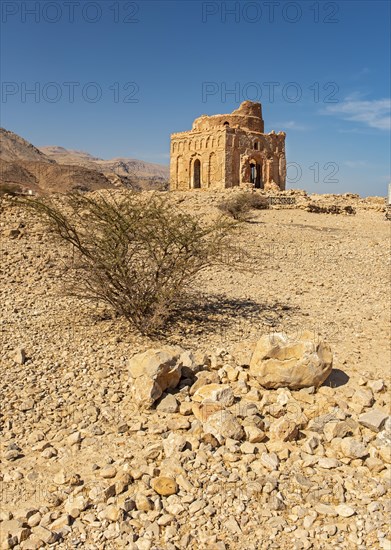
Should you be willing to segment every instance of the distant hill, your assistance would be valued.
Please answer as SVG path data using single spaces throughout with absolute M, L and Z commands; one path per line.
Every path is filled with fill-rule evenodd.
M 74 150 L 69 150 L 62 147 L 55 146 L 39 147 L 41 152 L 50 159 L 62 164 L 77 164 L 88 168 L 100 170 L 105 173 L 114 173 L 120 176 L 134 176 L 144 178 L 157 177 L 168 180 L 169 174 L 169 167 L 164 165 L 156 164 L 130 158 L 122 158 L 120 157 L 107 160 L 92 156 L 90 153 Z
M 20 160 L 27 161 L 52 163 L 55 162 L 46 156 L 46 155 L 33 145 L 18 135 L 1 127 L 0 129 L 0 159 L 4 161 L 16 161 Z
M 56 146 L 38 148 L 13 132 L 0 127 L 0 184 L 19 188 L 25 191 L 30 190 L 37 193 L 66 192 L 72 190 L 82 190 L 86 191 L 99 189 L 124 187 L 136 190 L 147 189 L 162 189 L 167 188 L 168 178 L 168 167 L 156 164 L 148 163 L 134 159 L 114 159 L 107 161 L 94 157 L 88 153 L 69 150 Z

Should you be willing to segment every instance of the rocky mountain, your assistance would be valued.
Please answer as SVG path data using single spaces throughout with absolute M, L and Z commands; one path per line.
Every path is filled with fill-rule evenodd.
M 24 160 L 25 161 L 38 162 L 53 163 L 54 161 L 48 158 L 46 155 L 33 145 L 18 135 L 10 131 L 0 127 L 0 159 L 8 162 Z
M 56 146 L 37 148 L 19 135 L 0 127 L 0 185 L 17 189 L 26 192 L 42 193 L 63 192 L 74 190 L 86 191 L 107 188 L 123 187 L 136 190 L 147 189 L 165 189 L 168 181 L 168 167 L 156 164 L 148 163 L 134 159 L 125 159 L 119 158 L 106 161 L 83 152 L 69 150 Z
M 75 164 L 92 169 L 96 169 L 106 173 L 114 173 L 120 176 L 133 176 L 143 178 L 148 178 L 155 177 L 167 180 L 169 176 L 169 167 L 164 165 L 149 163 L 135 159 L 118 157 L 109 160 L 105 160 L 93 156 L 86 152 L 75 150 L 70 150 L 57 146 L 40 147 L 41 152 L 50 159 L 62 164 Z

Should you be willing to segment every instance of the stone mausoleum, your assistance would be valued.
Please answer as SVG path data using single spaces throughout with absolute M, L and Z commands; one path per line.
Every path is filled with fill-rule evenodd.
M 273 191 L 284 190 L 286 178 L 285 132 L 277 132 L 264 133 L 264 124 L 261 103 L 246 101 L 230 114 L 209 116 L 203 115 L 195 120 L 190 131 L 171 134 L 170 179 L 170 190 L 209 189 L 222 189 L 236 187 L 252 187 Z

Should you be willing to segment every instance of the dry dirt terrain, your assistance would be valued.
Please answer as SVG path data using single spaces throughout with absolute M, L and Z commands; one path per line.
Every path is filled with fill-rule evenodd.
M 1 548 L 32 549 L 49 546 L 61 549 L 201 550 L 316 549 L 391 549 L 388 521 L 390 516 L 390 291 L 389 264 L 390 222 L 384 218 L 384 199 L 352 196 L 313 196 L 295 193 L 296 205 L 256 211 L 237 233 L 229 265 L 211 268 L 201 274 L 189 300 L 189 307 L 177 324 L 167 325 L 164 337 L 154 340 L 136 334 L 122 318 L 116 318 L 105 308 L 62 295 L 62 267 L 72 259 L 72 250 L 59 247 L 37 221 L 10 201 L 2 204 L 0 229 L 1 249 L 1 429 Z M 250 356 L 260 336 L 276 332 L 287 334 L 292 341 L 308 338 L 329 343 L 333 354 L 333 372 L 319 389 L 265 389 L 249 371 Z M 150 408 L 144 411 L 134 398 L 128 363 L 137 353 L 167 345 L 178 346 L 192 354 L 183 354 L 181 381 Z M 206 219 L 217 214 L 217 204 L 232 192 L 171 193 L 173 204 Z M 218 384 L 222 420 L 217 428 L 201 414 L 197 390 L 208 384 Z M 304 209 L 310 200 L 322 204 L 353 205 L 357 215 L 312 214 Z

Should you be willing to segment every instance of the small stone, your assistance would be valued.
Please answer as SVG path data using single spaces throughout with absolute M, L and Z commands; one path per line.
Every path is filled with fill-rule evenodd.
M 357 403 L 363 406 L 364 407 L 370 407 L 373 405 L 374 401 L 373 394 L 371 390 L 372 389 L 365 389 L 361 388 L 357 390 L 356 390 L 353 396 L 352 401 Z
M 59 531 L 63 529 L 63 527 L 70 525 L 72 519 L 70 515 L 66 514 L 64 514 L 57 519 L 50 525 L 50 529 L 54 531 Z
M 361 415 L 358 420 L 360 424 L 366 427 L 375 432 L 379 432 L 383 428 L 386 421 L 389 416 L 379 409 L 373 409 L 368 412 Z
M 317 513 L 316 512 L 312 512 L 303 518 L 303 527 L 306 529 L 310 529 L 317 517 Z
M 360 441 L 351 437 L 342 439 L 341 444 L 341 450 L 344 455 L 349 458 L 361 458 L 368 455 L 368 450 L 364 444 Z
M 58 472 L 53 476 L 53 481 L 58 485 L 63 485 L 67 483 L 68 479 L 64 471 L 65 470 L 62 470 Z
M 388 446 L 383 445 L 385 446 L 380 446 L 378 450 L 378 453 L 380 457 L 385 463 L 390 464 L 391 464 L 391 448 L 387 445 Z
M 38 526 L 42 518 L 41 514 L 38 512 L 28 518 L 27 522 L 30 527 L 33 527 Z
M 185 401 L 180 404 L 179 411 L 183 416 L 188 416 L 192 414 L 192 408 L 193 404 L 190 402 Z
M 152 510 L 153 507 L 151 502 L 145 495 L 141 493 L 137 493 L 135 497 L 135 502 L 137 510 L 144 511 L 148 511 Z
M 156 409 L 160 412 L 169 413 L 176 413 L 178 410 L 178 402 L 174 395 L 170 394 L 169 394 L 162 398 L 161 400 L 157 406 L 156 405 Z
M 285 442 L 290 441 L 294 441 L 298 436 L 299 432 L 299 428 L 295 422 L 284 417 L 281 417 L 272 423 L 270 429 L 270 439 L 277 439 Z
M 169 496 L 175 494 L 178 490 L 178 486 L 175 480 L 171 478 L 167 477 L 159 477 L 152 480 L 151 485 L 154 490 L 160 495 L 165 496 Z
M 354 509 L 349 506 L 345 504 L 342 504 L 335 507 L 336 512 L 342 517 L 343 517 L 347 518 L 352 516 L 356 513 Z
M 54 447 L 50 446 L 49 446 L 42 451 L 41 456 L 46 459 L 49 459 L 54 457 L 58 454 L 56 449 Z
M 106 479 L 110 479 L 115 477 L 117 473 L 117 469 L 113 466 L 107 466 L 100 471 L 100 475 L 101 477 Z
M 170 514 L 164 514 L 157 520 L 158 525 L 163 526 L 169 525 L 173 520 L 174 518 L 174 516 Z
M 279 465 L 279 460 L 278 456 L 274 453 L 269 453 L 263 452 L 261 455 L 260 459 L 264 466 L 268 469 L 272 471 L 277 470 Z
M 347 434 L 351 433 L 352 429 L 350 425 L 345 421 L 333 421 L 325 424 L 323 428 L 323 432 L 327 441 L 329 442 L 336 438 L 344 438 Z
M 21 230 L 20 232 L 19 228 L 11 228 L 6 232 L 6 236 L 7 236 L 11 239 L 15 239 L 19 237 L 21 234 Z
M 192 398 L 194 402 L 208 403 L 206 402 L 218 403 L 224 406 L 224 407 L 228 407 L 232 405 L 234 401 L 234 395 L 232 389 L 229 385 L 219 384 L 207 384 L 197 389 Z
M 203 429 L 205 433 L 210 433 L 220 440 L 223 438 L 230 438 L 236 440 L 241 440 L 244 436 L 244 431 L 237 419 L 232 413 L 226 410 L 222 410 L 210 416 L 203 425 Z
M 341 462 L 335 458 L 331 458 L 323 457 L 318 460 L 318 463 L 319 467 L 326 469 L 332 469 L 341 466 Z
M 247 425 L 249 426 L 244 426 L 244 430 L 247 438 L 250 443 L 258 443 L 264 441 L 266 437 L 266 435 L 264 431 L 256 427 L 257 426 Z
M 114 505 L 108 505 L 103 511 L 103 518 L 108 520 L 111 521 L 117 521 L 122 517 L 123 513 L 121 509 Z
M 68 499 L 64 505 L 64 511 L 74 518 L 79 516 L 81 512 L 85 510 L 88 504 L 88 502 L 83 495 L 79 495 L 75 497 L 73 496 L 68 497 Z
M 324 382 L 331 372 L 332 368 L 333 356 L 329 345 L 323 342 L 315 342 L 313 333 L 304 330 L 299 339 L 293 335 L 289 336 L 284 333 L 271 333 L 263 335 L 257 343 L 250 362 L 250 374 L 256 378 L 261 385 L 269 389 L 285 388 L 296 389 L 313 386 L 318 387 Z
M 56 542 L 58 538 L 58 537 L 57 533 L 51 531 L 42 526 L 38 526 L 33 528 L 33 531 L 34 535 L 47 544 L 52 544 Z
M 23 365 L 26 361 L 26 353 L 24 349 L 25 348 L 17 348 L 14 358 L 15 362 L 21 365 Z
M 18 450 L 13 449 L 8 451 L 4 454 L 5 459 L 9 461 L 14 461 L 23 457 L 23 454 Z
M 380 379 L 373 381 L 369 381 L 367 384 L 372 390 L 375 393 L 380 393 L 384 388 L 384 381 Z
M 131 379 L 131 392 L 134 400 L 140 408 L 150 408 L 157 399 L 159 399 L 165 390 L 175 388 L 180 381 L 183 362 L 188 359 L 182 348 L 173 346 L 165 346 L 159 349 L 150 349 L 145 352 L 134 355 L 129 362 L 129 371 Z
M 79 431 L 77 431 L 68 436 L 67 441 L 68 445 L 72 446 L 73 445 L 78 444 L 81 440 L 82 439 L 81 434 Z
M 27 399 L 21 403 L 19 407 L 19 410 L 23 412 L 33 409 L 35 404 L 33 399 Z
M 315 510 L 318 514 L 332 516 L 334 517 L 337 516 L 337 512 L 333 506 L 321 503 L 317 503 L 315 506 Z

